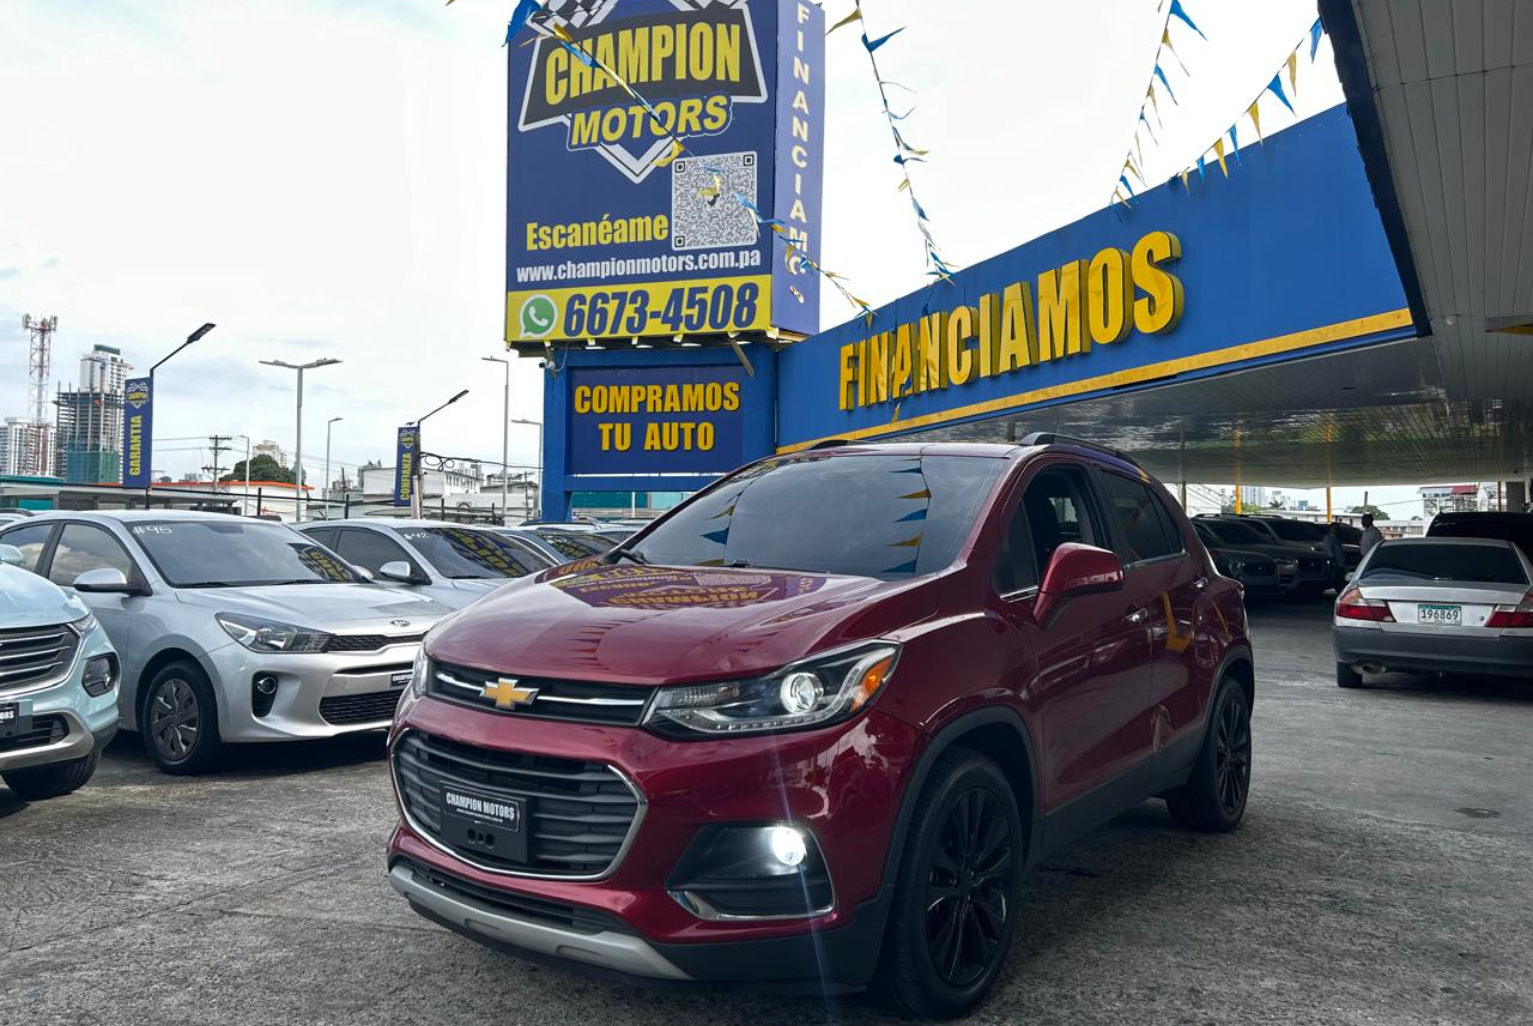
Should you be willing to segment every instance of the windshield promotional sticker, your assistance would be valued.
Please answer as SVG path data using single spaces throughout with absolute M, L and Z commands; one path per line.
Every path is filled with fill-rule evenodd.
M 648 336 L 702 336 L 773 329 L 809 335 L 818 329 L 818 276 L 789 250 L 786 240 L 818 260 L 823 142 L 824 15 L 809 0 L 551 0 L 508 47 L 510 66 L 507 341 L 514 343 Z

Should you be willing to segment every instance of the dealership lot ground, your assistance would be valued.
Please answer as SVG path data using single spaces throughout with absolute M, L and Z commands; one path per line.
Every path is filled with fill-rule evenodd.
M 1016 1023 L 1493 1023 L 1533 1021 L 1533 684 L 1396 678 L 1355 693 L 1335 687 L 1324 603 L 1259 607 L 1252 615 L 1259 665 L 1255 783 L 1245 826 L 1231 837 L 1197 837 L 1174 830 L 1161 803 L 1150 802 L 1091 835 L 1027 880 L 1019 938 L 998 988 L 976 1021 Z M 67 799 L 26 807 L 0 789 L 0 1023 L 215 1023 L 652 1024 L 873 1023 L 889 1018 L 873 1003 L 632 990 L 510 960 L 445 932 L 410 913 L 384 880 L 381 852 L 394 815 L 379 740 L 240 750 L 224 773 L 194 780 L 158 775 L 130 737 L 115 742 L 91 786 Z

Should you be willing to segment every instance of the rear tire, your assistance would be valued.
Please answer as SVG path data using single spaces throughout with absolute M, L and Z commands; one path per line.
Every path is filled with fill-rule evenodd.
M 1349 663 L 1336 662 L 1336 681 L 1338 686 L 1344 688 L 1358 688 L 1363 686 L 1363 677 Z
M 68 762 L 8 771 L 3 776 L 5 783 L 16 796 L 24 801 L 31 802 L 46 800 L 66 795 L 82 787 L 93 776 L 99 761 L 99 749 L 85 757 Z
M 1252 764 L 1252 736 L 1250 724 L 1250 707 L 1243 689 L 1235 679 L 1226 677 L 1217 692 L 1211 708 L 1203 742 L 1187 783 L 1166 795 L 1166 802 L 1173 820 L 1184 829 L 1213 833 L 1232 831 L 1241 823 L 1247 802 Z
M 882 999 L 904 1015 L 926 1019 L 950 1019 L 968 1014 L 986 998 L 1007 955 L 1015 929 L 1017 891 L 1025 855 L 1025 840 L 1016 798 L 1004 774 L 994 762 L 975 752 L 954 748 L 940 755 L 918 800 L 901 857 L 886 936 L 871 989 Z
M 210 684 L 199 666 L 186 662 L 174 662 L 157 672 L 148 686 L 140 715 L 140 730 L 147 752 L 163 772 L 174 775 L 189 775 L 204 772 L 214 766 L 222 746 L 217 719 L 217 707 Z

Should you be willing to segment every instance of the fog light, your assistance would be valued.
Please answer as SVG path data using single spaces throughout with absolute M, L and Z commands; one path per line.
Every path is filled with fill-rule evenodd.
M 279 679 L 273 674 L 265 673 L 255 675 L 252 684 L 252 712 L 257 717 L 264 717 L 271 711 L 279 686 Z
M 772 855 L 781 863 L 789 867 L 797 867 L 805 860 L 807 849 L 804 834 L 799 830 L 787 825 L 778 825 L 771 829 L 769 839 Z
M 807 672 L 795 672 L 786 676 L 780 686 L 779 699 L 786 713 L 790 715 L 799 715 L 813 710 L 824 696 L 824 685 L 815 674 Z
M 87 661 L 82 680 L 84 689 L 91 697 L 99 697 L 112 689 L 117 684 L 118 668 L 115 656 L 109 655 L 94 656 Z

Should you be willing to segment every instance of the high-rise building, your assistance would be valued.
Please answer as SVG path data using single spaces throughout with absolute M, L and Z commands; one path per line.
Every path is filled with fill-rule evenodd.
M 0 474 L 15 476 L 54 476 L 54 427 L 50 424 L 34 424 L 30 418 L 8 417 L 0 428 Z
M 76 389 L 59 389 L 55 401 L 57 408 L 57 436 L 54 472 L 68 483 L 117 483 L 121 478 L 121 455 L 125 382 L 130 369 L 116 348 L 98 345 L 80 360 L 80 386 Z

